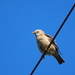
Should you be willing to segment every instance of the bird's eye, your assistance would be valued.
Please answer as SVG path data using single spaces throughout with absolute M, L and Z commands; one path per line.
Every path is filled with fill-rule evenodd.
M 39 31 L 36 32 L 39 33 Z

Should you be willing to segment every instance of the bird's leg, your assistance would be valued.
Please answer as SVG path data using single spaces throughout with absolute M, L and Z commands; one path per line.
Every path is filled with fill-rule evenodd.
M 45 58 L 44 56 L 43 59 Z

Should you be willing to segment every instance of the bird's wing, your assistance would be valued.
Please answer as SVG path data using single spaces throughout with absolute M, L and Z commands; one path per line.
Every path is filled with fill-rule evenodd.
M 54 38 L 53 37 L 47 34 L 45 34 L 48 38 L 49 41 L 52 42 L 50 41 Z M 59 47 L 58 49 L 58 47 L 54 41 L 53 41 L 52 46 L 53 44 L 58 52 Z

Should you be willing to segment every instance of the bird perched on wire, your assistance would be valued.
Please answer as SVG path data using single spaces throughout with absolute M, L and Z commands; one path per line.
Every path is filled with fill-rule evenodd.
M 39 30 L 35 30 L 35 31 L 31 33 L 34 33 L 36 37 L 36 42 L 37 40 L 38 47 L 41 53 L 44 53 L 51 41 L 53 39 L 52 36 L 49 35 L 44 33 L 45 32 L 40 29 L 37 29 Z M 55 57 L 59 64 L 61 64 L 65 62 L 59 54 L 59 50 L 58 47 L 54 41 L 53 42 L 49 48 L 48 49 L 46 53 L 46 55 L 51 55 Z

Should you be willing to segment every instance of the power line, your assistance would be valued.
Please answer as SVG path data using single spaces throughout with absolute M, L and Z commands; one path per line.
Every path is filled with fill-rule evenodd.
M 68 14 L 60 26 L 58 30 L 53 38 L 47 48 L 47 50 L 45 50 L 45 51 L 36 65 L 30 74 L 31 75 L 32 75 L 40 63 L 41 61 L 44 57 L 48 49 L 51 45 L 58 34 L 66 21 L 70 15 L 73 10 L 75 6 L 75 3 L 70 10 Z

